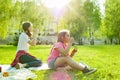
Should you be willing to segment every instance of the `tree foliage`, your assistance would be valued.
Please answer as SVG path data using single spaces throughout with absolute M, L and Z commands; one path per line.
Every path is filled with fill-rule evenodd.
M 100 28 L 101 20 L 100 9 L 96 3 L 94 2 L 96 1 L 86 0 L 84 4 L 84 8 L 85 12 L 84 12 L 87 26 L 90 38 L 93 36 L 94 36 L 94 32 L 98 30 Z M 92 33 L 93 33 L 93 34 L 92 35 Z
M 90 38 L 95 35 L 90 34 L 93 33 L 99 29 L 100 27 L 101 21 L 100 10 L 98 6 L 95 1 L 87 0 L 81 0 L 83 1 L 79 0 L 72 0 L 74 1 L 70 1 L 72 2 L 67 6 L 66 11 L 64 15 L 64 18 L 67 19 L 67 26 L 70 26 L 67 28 L 69 28 L 72 35 L 73 36 L 78 40 L 83 37 L 90 37 Z M 90 35 L 87 35 L 88 34 Z
M 33 1 L 35 0 L 28 1 L 30 0 L 26 0 L 23 2 L 20 0 L 0 0 L 1 5 L 0 6 L 0 37 L 3 38 L 7 37 L 7 35 L 11 32 L 15 33 L 13 32 L 18 31 L 16 32 L 20 31 L 19 32 L 21 31 L 21 26 L 22 22 L 27 21 L 29 21 L 33 23 L 34 27 L 38 28 L 41 32 L 43 30 L 43 26 L 44 26 L 50 23 L 51 17 L 52 19 L 50 12 L 49 14 L 49 10 L 41 3 L 41 1 L 38 2 L 40 3 L 38 6 L 36 1 L 38 0 Z
M 100 33 L 107 38 L 112 41 L 114 38 L 116 42 L 116 43 L 120 43 L 120 4 L 120 0 L 115 0 L 117 1 L 111 0 L 106 0 L 105 5 L 105 15 L 102 19 L 102 23 L 101 20 L 101 16 L 100 9 L 97 2 L 99 1 L 97 0 L 71 0 L 71 2 L 63 9 L 63 13 L 60 15 L 59 19 L 55 18 L 55 17 L 54 13 L 53 15 L 50 9 L 45 6 L 42 2 L 42 0 L 25 0 L 23 3 L 23 0 L 0 0 L 1 5 L 0 6 L 0 38 L 5 38 L 10 32 L 21 31 L 21 26 L 22 22 L 26 21 L 30 21 L 33 23 L 34 27 L 39 29 L 41 31 L 39 32 L 47 31 L 49 31 L 48 32 L 52 30 L 51 25 L 54 29 L 55 27 L 55 32 L 57 32 L 62 29 L 66 29 L 70 30 L 72 36 L 74 36 L 76 40 L 80 40 L 78 39 L 85 37 L 90 39 L 93 38 L 93 39 L 101 35 L 100 34 Z M 57 13 L 56 14 L 57 16 Z
M 12 0 L 0 0 L 1 5 L 0 6 L 0 37 L 5 38 L 7 36 L 10 24 L 11 16 L 12 2 Z
M 78 40 L 79 40 L 80 36 L 81 38 L 84 33 L 86 27 L 85 22 L 85 20 L 83 12 L 84 12 L 83 7 L 83 2 L 80 0 L 72 0 L 74 1 L 70 1 L 72 2 L 67 6 L 66 11 L 64 15 L 64 19 L 65 17 L 67 19 L 67 23 L 66 23 L 68 27 L 66 27 L 70 30 L 72 37 L 73 35 L 75 39 Z
M 117 44 L 118 43 L 120 43 L 120 1 L 119 0 L 113 1 L 115 0 L 106 0 L 105 7 L 105 16 L 104 21 L 106 30 L 105 31 L 106 33 L 105 34 L 108 39 L 111 40 L 111 44 L 112 42 L 112 40 L 113 38 L 116 39 Z

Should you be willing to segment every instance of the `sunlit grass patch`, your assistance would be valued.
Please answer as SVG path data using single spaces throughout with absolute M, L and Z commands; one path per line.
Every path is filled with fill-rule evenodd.
M 89 46 L 85 45 L 87 46 L 77 46 L 78 50 L 78 51 L 73 58 L 75 61 L 79 62 L 83 62 L 91 66 L 92 67 L 94 67 L 98 68 L 98 71 L 93 74 L 92 74 L 88 76 L 83 75 L 81 71 L 75 70 L 70 70 L 69 73 L 73 75 L 72 78 L 74 80 L 119 80 L 120 78 L 120 59 L 119 61 L 120 57 L 120 45 L 97 45 L 93 46 L 87 45 Z M 0 46 L 0 64 L 10 64 L 13 59 L 14 59 L 16 52 L 16 47 L 12 46 Z M 30 53 L 43 61 L 43 63 L 46 63 L 46 61 L 50 52 L 50 48 L 51 50 L 52 45 L 39 45 L 41 46 L 31 47 L 30 49 Z M 37 76 L 38 74 L 38 78 L 34 80 L 49 80 L 49 76 L 52 71 L 53 70 L 44 70 L 42 71 L 33 71 Z

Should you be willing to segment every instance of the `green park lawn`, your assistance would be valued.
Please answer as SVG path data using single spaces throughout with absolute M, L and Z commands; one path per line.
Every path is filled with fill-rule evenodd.
M 69 73 L 73 75 L 72 80 L 120 80 L 120 45 L 95 45 L 93 46 L 87 45 L 83 46 L 78 46 L 77 45 L 78 51 L 74 57 L 72 58 L 76 61 L 79 62 L 83 62 L 87 64 L 89 64 L 89 66 L 98 68 L 98 71 L 95 73 L 87 76 L 83 75 L 80 71 L 76 70 L 70 70 Z M 12 46 L 7 46 L 9 45 L 5 46 L 1 45 L 0 48 L 0 64 L 10 64 L 13 59 L 14 59 L 16 52 L 16 47 Z M 46 63 L 47 58 L 49 54 L 50 50 L 52 46 L 50 45 L 39 45 L 41 46 L 31 47 L 30 48 L 30 53 L 43 61 L 43 63 Z M 37 80 L 49 80 L 49 74 L 53 71 L 51 70 L 44 70 L 42 71 L 33 71 L 37 76 L 38 74 L 38 78 L 34 79 Z

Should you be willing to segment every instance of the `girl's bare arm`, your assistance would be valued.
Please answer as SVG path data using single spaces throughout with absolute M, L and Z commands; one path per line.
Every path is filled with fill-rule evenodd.
M 68 46 L 64 49 L 59 47 L 59 48 L 56 49 L 62 54 L 60 55 L 67 55 L 65 54 L 69 53 L 70 48 L 72 45 L 74 40 L 75 39 L 71 38 L 69 44 L 68 42 Z

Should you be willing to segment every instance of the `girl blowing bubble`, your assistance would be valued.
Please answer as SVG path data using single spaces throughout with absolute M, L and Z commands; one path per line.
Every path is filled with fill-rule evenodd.
M 70 66 L 71 68 L 76 69 L 81 71 L 85 74 L 90 74 L 96 71 L 98 69 L 95 68 L 91 69 L 86 66 L 83 66 L 79 64 L 73 60 L 72 59 L 71 57 L 73 56 L 73 51 L 75 54 L 76 50 L 76 49 L 73 50 L 71 54 L 69 54 L 70 48 L 72 45 L 74 41 L 74 40 L 71 36 L 70 38 L 70 34 L 68 30 L 63 30 L 58 33 L 58 38 L 57 43 L 55 43 L 51 51 L 47 61 L 48 62 L 48 66 L 52 69 L 57 69 L 61 67 L 65 67 L 64 68 L 67 66 Z
M 16 56 L 14 60 L 11 64 L 11 66 L 16 68 L 17 69 L 21 68 L 22 67 L 28 68 L 31 67 L 37 67 L 42 65 L 42 62 L 40 60 L 36 59 L 37 58 L 29 54 L 29 46 L 32 45 L 30 46 L 35 46 L 37 41 L 36 38 L 38 33 L 36 29 L 33 33 L 33 27 L 32 23 L 28 22 L 25 22 L 22 24 L 23 32 L 20 34 L 18 43 Z

